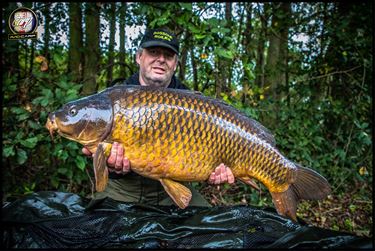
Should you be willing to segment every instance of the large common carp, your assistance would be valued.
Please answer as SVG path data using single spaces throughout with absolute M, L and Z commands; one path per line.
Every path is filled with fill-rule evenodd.
M 269 190 L 278 213 L 296 220 L 297 202 L 301 199 L 322 199 L 330 193 L 330 187 L 326 179 L 313 170 L 300 166 L 284 157 L 276 148 L 274 138 L 264 126 L 223 102 L 191 91 L 137 86 L 124 86 L 111 87 L 99 93 L 68 103 L 58 110 L 50 114 L 46 126 L 52 135 L 55 129 L 62 136 L 82 144 L 94 153 L 94 169 L 97 191 L 104 191 L 108 181 L 108 172 L 106 160 L 110 153 L 111 144 L 116 141 L 123 144 L 126 155 L 131 163 L 131 169 L 140 175 L 159 180 L 168 194 L 181 209 L 187 207 L 192 197 L 190 190 L 180 183 L 180 181 L 205 181 L 219 164 L 223 163 L 230 168 L 237 179 L 251 185 L 253 177 L 262 182 Z

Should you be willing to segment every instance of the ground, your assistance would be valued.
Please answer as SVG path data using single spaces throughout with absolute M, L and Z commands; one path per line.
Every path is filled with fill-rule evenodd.
M 353 184 L 354 189 L 344 192 L 334 192 L 325 199 L 320 201 L 302 201 L 298 206 L 297 214 L 298 218 L 310 225 L 342 232 L 346 232 L 360 236 L 373 237 L 373 215 L 372 186 L 365 184 Z M 270 196 L 267 190 L 263 186 L 260 192 L 250 188 L 238 181 L 233 185 L 226 184 L 221 186 L 205 185 L 196 185 L 196 187 L 212 205 L 225 205 L 248 204 L 263 207 L 273 207 Z

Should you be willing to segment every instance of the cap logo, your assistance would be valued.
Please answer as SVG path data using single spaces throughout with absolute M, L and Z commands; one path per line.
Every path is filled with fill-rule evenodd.
M 171 41 L 172 40 L 172 36 L 165 32 L 161 31 L 157 31 L 153 32 L 153 34 L 154 38 L 160 39 L 168 41 Z

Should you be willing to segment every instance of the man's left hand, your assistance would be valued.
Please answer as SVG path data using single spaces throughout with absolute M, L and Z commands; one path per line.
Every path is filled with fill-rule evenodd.
M 211 184 L 219 184 L 226 183 L 233 184 L 235 180 L 234 176 L 230 168 L 229 168 L 222 163 L 217 167 L 216 167 L 214 172 L 212 172 L 208 180 L 208 183 Z

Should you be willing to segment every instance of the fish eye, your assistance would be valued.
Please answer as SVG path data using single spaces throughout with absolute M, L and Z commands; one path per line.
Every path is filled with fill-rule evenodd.
M 69 115 L 74 116 L 77 114 L 77 109 L 75 108 L 71 108 L 69 111 Z

